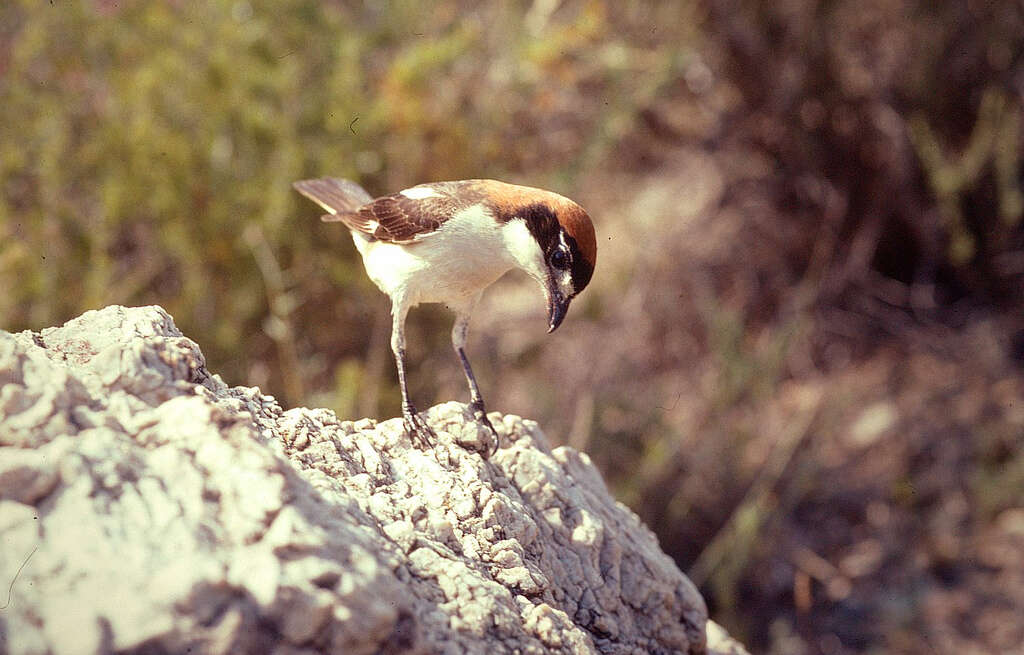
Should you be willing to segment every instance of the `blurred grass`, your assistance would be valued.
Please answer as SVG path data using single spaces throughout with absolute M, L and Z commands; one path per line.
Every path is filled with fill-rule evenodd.
M 965 644 L 997 652 L 1016 632 L 945 630 L 948 623 L 989 625 L 1019 599 L 1024 566 L 1012 557 L 1024 492 L 1024 383 L 1024 253 L 1021 107 L 1024 84 L 1024 9 L 1013 3 L 683 1 L 674 3 L 582 1 L 392 2 L 12 2 L 0 4 L 0 327 L 40 329 L 105 304 L 162 304 L 230 384 L 257 384 L 287 405 L 324 405 L 348 417 L 397 415 L 399 399 L 387 345 L 387 302 L 366 279 L 349 238 L 290 190 L 292 180 L 319 175 L 349 176 L 379 194 L 428 180 L 489 176 L 551 188 L 578 199 L 595 216 L 602 254 L 592 286 L 574 303 L 568 332 L 544 340 L 539 292 L 515 277 L 487 296 L 472 329 L 471 356 L 492 409 L 535 417 L 553 439 L 587 449 L 615 489 L 657 532 L 664 548 L 695 576 L 719 618 L 764 652 L 961 652 Z M 442 311 L 418 310 L 410 323 L 413 393 L 421 405 L 466 395 Z M 956 592 L 977 604 L 958 616 Z

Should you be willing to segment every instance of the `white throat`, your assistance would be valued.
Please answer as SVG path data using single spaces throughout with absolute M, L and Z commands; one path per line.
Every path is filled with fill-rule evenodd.
M 545 280 L 547 274 L 544 259 L 544 255 L 534 236 L 530 232 L 524 220 L 520 219 L 514 219 L 502 226 L 502 233 L 505 249 L 518 266 L 535 279 L 541 282 Z

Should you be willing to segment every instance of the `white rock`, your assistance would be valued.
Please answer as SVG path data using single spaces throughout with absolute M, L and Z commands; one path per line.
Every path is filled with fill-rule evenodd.
M 551 450 L 535 422 L 493 414 L 504 448 L 488 462 L 472 449 L 483 445 L 466 406 L 452 402 L 432 408 L 427 415 L 439 436 L 434 448 L 420 451 L 403 432 L 401 420 L 340 421 L 329 409 L 283 409 L 257 389 L 228 386 L 207 371 L 201 351 L 160 307 L 112 307 L 87 313 L 56 329 L 0 335 L 0 574 L 13 582 L 10 604 L 0 616 L 0 640 L 11 653 L 102 653 L 112 649 L 204 653 L 471 653 L 704 653 L 707 616 L 701 597 L 635 516 L 611 498 L 588 457 L 566 448 Z

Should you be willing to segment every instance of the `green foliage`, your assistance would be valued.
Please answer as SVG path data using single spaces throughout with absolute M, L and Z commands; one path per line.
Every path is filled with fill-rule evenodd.
M 4 188 L 1 228 L 6 244 L 0 278 L 8 292 L 0 300 L 0 312 L 7 327 L 52 325 L 86 309 L 113 303 L 160 302 L 176 317 L 185 331 L 200 337 L 214 361 L 261 349 L 258 338 L 266 311 L 266 277 L 261 275 L 246 228 L 257 224 L 268 245 L 265 258 L 278 258 L 291 274 L 330 269 L 345 277 L 353 263 L 343 256 L 342 270 L 314 228 L 295 229 L 300 218 L 290 192 L 290 182 L 310 170 L 356 175 L 338 126 L 324 125 L 328 110 L 355 116 L 361 103 L 359 77 L 351 79 L 346 93 L 330 98 L 324 89 L 340 69 L 359 74 L 355 50 L 335 47 L 336 40 L 358 32 L 340 13 L 311 2 L 280 3 L 273 13 L 257 15 L 247 3 L 144 3 L 123 7 L 77 3 L 48 5 L 26 2 L 6 7 L 0 20 L 20 25 L 7 44 L 9 73 L 0 89 L 0 175 Z M 295 275 L 285 275 L 277 294 L 288 294 Z M 318 55 L 310 62 L 294 55 L 300 51 Z

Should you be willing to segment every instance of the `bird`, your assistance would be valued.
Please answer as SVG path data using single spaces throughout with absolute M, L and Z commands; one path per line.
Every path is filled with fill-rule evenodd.
M 417 185 L 376 199 L 353 180 L 326 177 L 293 182 L 293 188 L 328 212 L 320 220 L 341 223 L 350 231 L 369 278 L 391 301 L 392 326 L 390 343 L 396 365 L 402 400 L 403 425 L 407 433 L 427 447 L 436 435 L 417 411 L 407 389 L 405 323 L 409 310 L 422 303 L 441 303 L 456 314 L 450 338 L 469 386 L 471 408 L 474 418 L 494 435 L 490 455 L 498 449 L 498 435 L 487 416 L 485 404 L 465 351 L 470 318 L 485 289 L 511 269 L 521 269 L 540 284 L 546 300 L 548 333 L 556 331 L 565 317 L 572 299 L 586 288 L 594 273 L 597 251 L 596 233 L 590 216 L 579 204 L 554 192 L 487 179 L 434 182 Z

